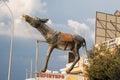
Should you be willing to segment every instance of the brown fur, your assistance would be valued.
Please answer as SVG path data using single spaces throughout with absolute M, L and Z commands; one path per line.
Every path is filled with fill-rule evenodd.
M 60 41 L 66 42 L 70 42 L 73 41 L 73 37 L 72 34 L 65 33 L 61 33 L 60 36 Z

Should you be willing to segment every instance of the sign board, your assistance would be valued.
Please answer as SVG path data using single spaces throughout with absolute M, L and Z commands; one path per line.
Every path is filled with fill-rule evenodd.
M 113 39 L 117 37 L 120 37 L 120 14 L 118 14 L 118 11 L 113 14 L 109 14 L 101 12 L 96 12 L 96 22 L 95 37 L 95 43 L 98 43 L 109 40 L 109 39 Z
M 46 73 L 42 74 L 44 73 L 37 73 L 36 78 L 37 76 L 37 80 L 84 80 L 84 77 L 79 75 L 65 74 L 58 74 Z

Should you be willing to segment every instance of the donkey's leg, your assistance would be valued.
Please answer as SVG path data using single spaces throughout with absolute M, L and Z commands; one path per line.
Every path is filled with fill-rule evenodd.
M 77 48 L 77 44 L 75 44 L 75 49 L 74 47 L 73 53 L 75 57 L 75 59 L 73 63 L 69 69 L 65 71 L 68 73 L 70 73 L 70 71 L 74 68 L 75 64 L 79 61 L 80 58 L 79 53 L 79 49 Z
M 41 72 L 46 72 L 46 71 L 48 64 L 49 59 L 52 51 L 53 50 L 53 46 L 48 46 L 48 50 L 46 55 L 46 59 L 43 67 L 41 70 Z

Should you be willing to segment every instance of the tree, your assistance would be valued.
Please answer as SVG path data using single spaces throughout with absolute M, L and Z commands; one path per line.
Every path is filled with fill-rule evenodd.
M 117 46 L 116 46 L 113 48 L 108 48 L 105 46 L 101 44 L 101 45 L 96 46 L 98 47 L 93 47 L 91 51 L 88 52 L 88 61 L 89 65 L 85 65 L 85 69 L 86 73 L 85 74 L 88 78 L 88 80 L 120 80 L 120 48 Z

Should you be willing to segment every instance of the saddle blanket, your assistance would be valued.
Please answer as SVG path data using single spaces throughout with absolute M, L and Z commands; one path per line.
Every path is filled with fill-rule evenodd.
M 65 33 L 61 33 L 60 36 L 60 41 L 65 41 L 70 42 L 74 39 L 73 38 L 72 34 Z

